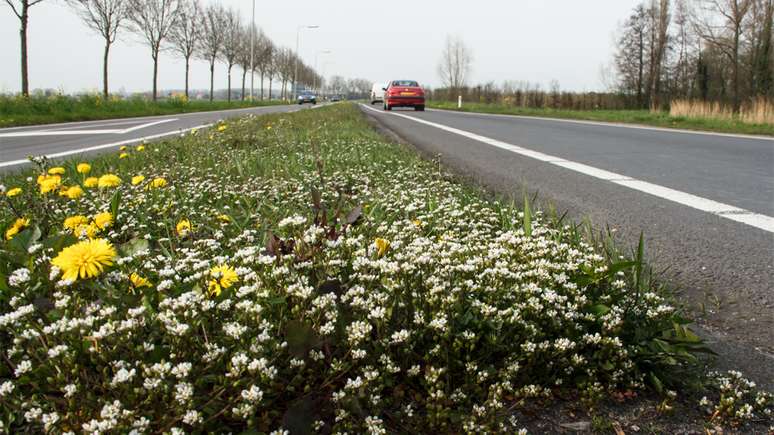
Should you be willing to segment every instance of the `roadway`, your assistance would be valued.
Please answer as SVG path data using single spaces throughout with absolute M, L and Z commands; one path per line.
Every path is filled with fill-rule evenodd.
M 117 148 L 123 145 L 158 139 L 193 129 L 206 127 L 220 120 L 252 114 L 258 115 L 271 113 L 290 112 L 310 107 L 321 107 L 321 105 L 313 106 L 283 105 L 281 106 L 268 106 L 226 110 L 168 115 L 40 125 L 15 127 L 0 129 L 0 170 L 20 167 L 29 164 L 27 157 L 31 155 L 46 155 L 53 158 L 92 153 Z
M 429 110 L 425 112 L 395 109 L 391 112 L 361 104 L 362 110 L 386 133 L 411 145 L 429 157 L 437 157 L 454 171 L 498 193 L 520 200 L 524 192 L 536 193 L 541 206 L 551 205 L 577 222 L 588 217 L 596 229 L 610 228 L 624 246 L 635 246 L 641 232 L 645 233 L 647 255 L 662 282 L 678 290 L 680 298 L 693 315 L 705 340 L 722 355 L 718 362 L 721 368 L 741 368 L 760 383 L 774 389 L 774 217 L 774 138 L 702 133 L 600 123 Z

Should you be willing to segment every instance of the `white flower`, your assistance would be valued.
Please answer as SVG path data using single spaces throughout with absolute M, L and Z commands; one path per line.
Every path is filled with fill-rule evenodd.
M 193 365 L 189 362 L 183 362 L 178 364 L 171 370 L 171 374 L 177 378 L 180 379 L 187 377 Z
M 263 393 L 259 387 L 253 385 L 248 389 L 241 391 L 241 397 L 247 401 L 248 403 L 255 404 L 261 400 L 263 396 Z
M 202 422 L 203 418 L 199 412 L 195 410 L 188 410 L 183 417 L 183 421 L 184 423 L 192 426 Z
M 3 397 L 11 393 L 15 388 L 15 386 L 12 381 L 6 381 L 1 384 L 0 385 L 0 397 Z
M 193 395 L 193 386 L 189 383 L 178 383 L 175 387 L 175 398 L 181 405 L 185 405 L 189 402 Z
M 30 360 L 25 359 L 20 362 L 17 366 L 14 373 L 16 377 L 19 377 L 24 374 L 32 370 L 32 364 Z
M 8 278 L 8 284 L 13 287 L 17 287 L 29 281 L 30 277 L 30 273 L 29 269 L 25 268 L 15 269 Z
M 136 373 L 135 369 L 128 370 L 124 368 L 120 368 L 115 374 L 111 382 L 111 386 L 115 387 L 120 384 L 128 382 L 134 377 Z

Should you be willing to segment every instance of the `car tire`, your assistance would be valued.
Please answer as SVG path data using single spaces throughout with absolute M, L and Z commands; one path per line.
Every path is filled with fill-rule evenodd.
M 311 103 L 312 105 L 316 105 L 316 100 L 312 100 Z
M 386 104 L 386 110 L 388 111 L 392 111 L 392 106 L 388 104 L 387 106 Z
M 419 106 L 415 106 L 415 111 L 423 111 L 425 110 L 425 106 L 423 105 L 417 105 Z

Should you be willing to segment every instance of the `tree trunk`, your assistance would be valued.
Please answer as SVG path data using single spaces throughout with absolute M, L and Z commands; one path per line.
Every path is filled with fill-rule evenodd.
M 740 108 L 739 89 L 739 48 L 740 30 L 738 25 L 737 25 L 734 36 L 733 57 L 733 109 L 734 113 L 738 113 Z
M 243 70 L 242 83 L 241 98 L 240 98 L 243 102 L 245 99 L 245 86 L 247 70 L 245 69 Z
M 27 31 L 28 27 L 28 6 L 27 2 L 22 2 L 21 23 L 20 31 L 21 47 L 21 91 L 23 96 L 29 96 L 28 65 Z
M 210 80 L 210 94 L 209 98 L 210 102 L 212 102 L 214 97 L 214 58 L 212 58 L 210 64 L 210 71 L 211 75 Z
M 639 54 L 638 77 L 637 92 L 637 100 L 640 107 L 644 106 L 642 89 L 643 87 L 644 65 L 644 35 L 642 29 L 639 34 L 639 44 L 638 48 Z
M 157 87 L 158 65 L 158 53 L 157 51 L 153 57 L 154 64 L 153 71 L 153 102 L 157 101 Z
M 264 74 L 265 73 L 261 72 L 260 81 L 260 99 L 263 100 L 264 100 Z
M 108 78 L 108 59 L 109 55 L 110 43 L 109 39 L 106 39 L 106 43 L 104 51 L 103 66 L 103 95 L 105 100 L 107 101 L 109 95 Z
M 228 77 L 227 82 L 228 86 L 227 93 L 227 99 L 229 103 L 231 100 L 231 73 L 232 65 L 229 65 L 228 68 Z
M 271 100 L 272 98 L 272 76 L 269 76 L 269 82 L 268 95 L 268 99 Z
M 189 78 L 190 60 L 190 56 L 186 56 L 185 59 L 185 93 L 186 99 L 189 99 Z

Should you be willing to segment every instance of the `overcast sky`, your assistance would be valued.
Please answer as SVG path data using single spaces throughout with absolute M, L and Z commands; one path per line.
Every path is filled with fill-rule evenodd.
M 610 62 L 614 35 L 618 26 L 627 16 L 638 0 L 396 0 L 386 2 L 355 0 L 256 0 L 256 23 L 278 44 L 294 48 L 298 24 L 316 24 L 320 29 L 301 31 L 300 54 L 313 67 L 318 50 L 332 50 L 332 55 L 319 55 L 318 68 L 326 77 L 335 74 L 381 81 L 397 78 L 417 79 L 422 85 L 438 86 L 440 82 L 436 67 L 446 34 L 460 35 L 473 52 L 474 60 L 471 82 L 515 80 L 539 83 L 546 87 L 551 80 L 558 80 L 563 89 L 582 91 L 602 89 L 600 68 Z M 54 88 L 69 92 L 98 90 L 101 86 L 102 39 L 87 28 L 62 0 L 45 0 L 29 10 L 30 88 Z M 139 38 L 124 30 L 111 50 L 110 77 L 111 91 L 142 91 L 151 89 L 152 63 L 149 49 L 138 42 Z M 17 92 L 20 86 L 19 67 L 18 20 L 4 1 L 0 4 L 0 92 Z M 183 87 L 184 63 L 167 53 L 160 61 L 159 86 L 163 89 Z M 208 88 L 208 66 L 198 60 L 192 67 L 191 88 Z M 250 20 L 251 0 L 202 0 L 206 3 L 220 1 L 224 6 L 238 8 L 246 22 Z M 225 66 L 216 69 L 216 87 L 226 87 Z

